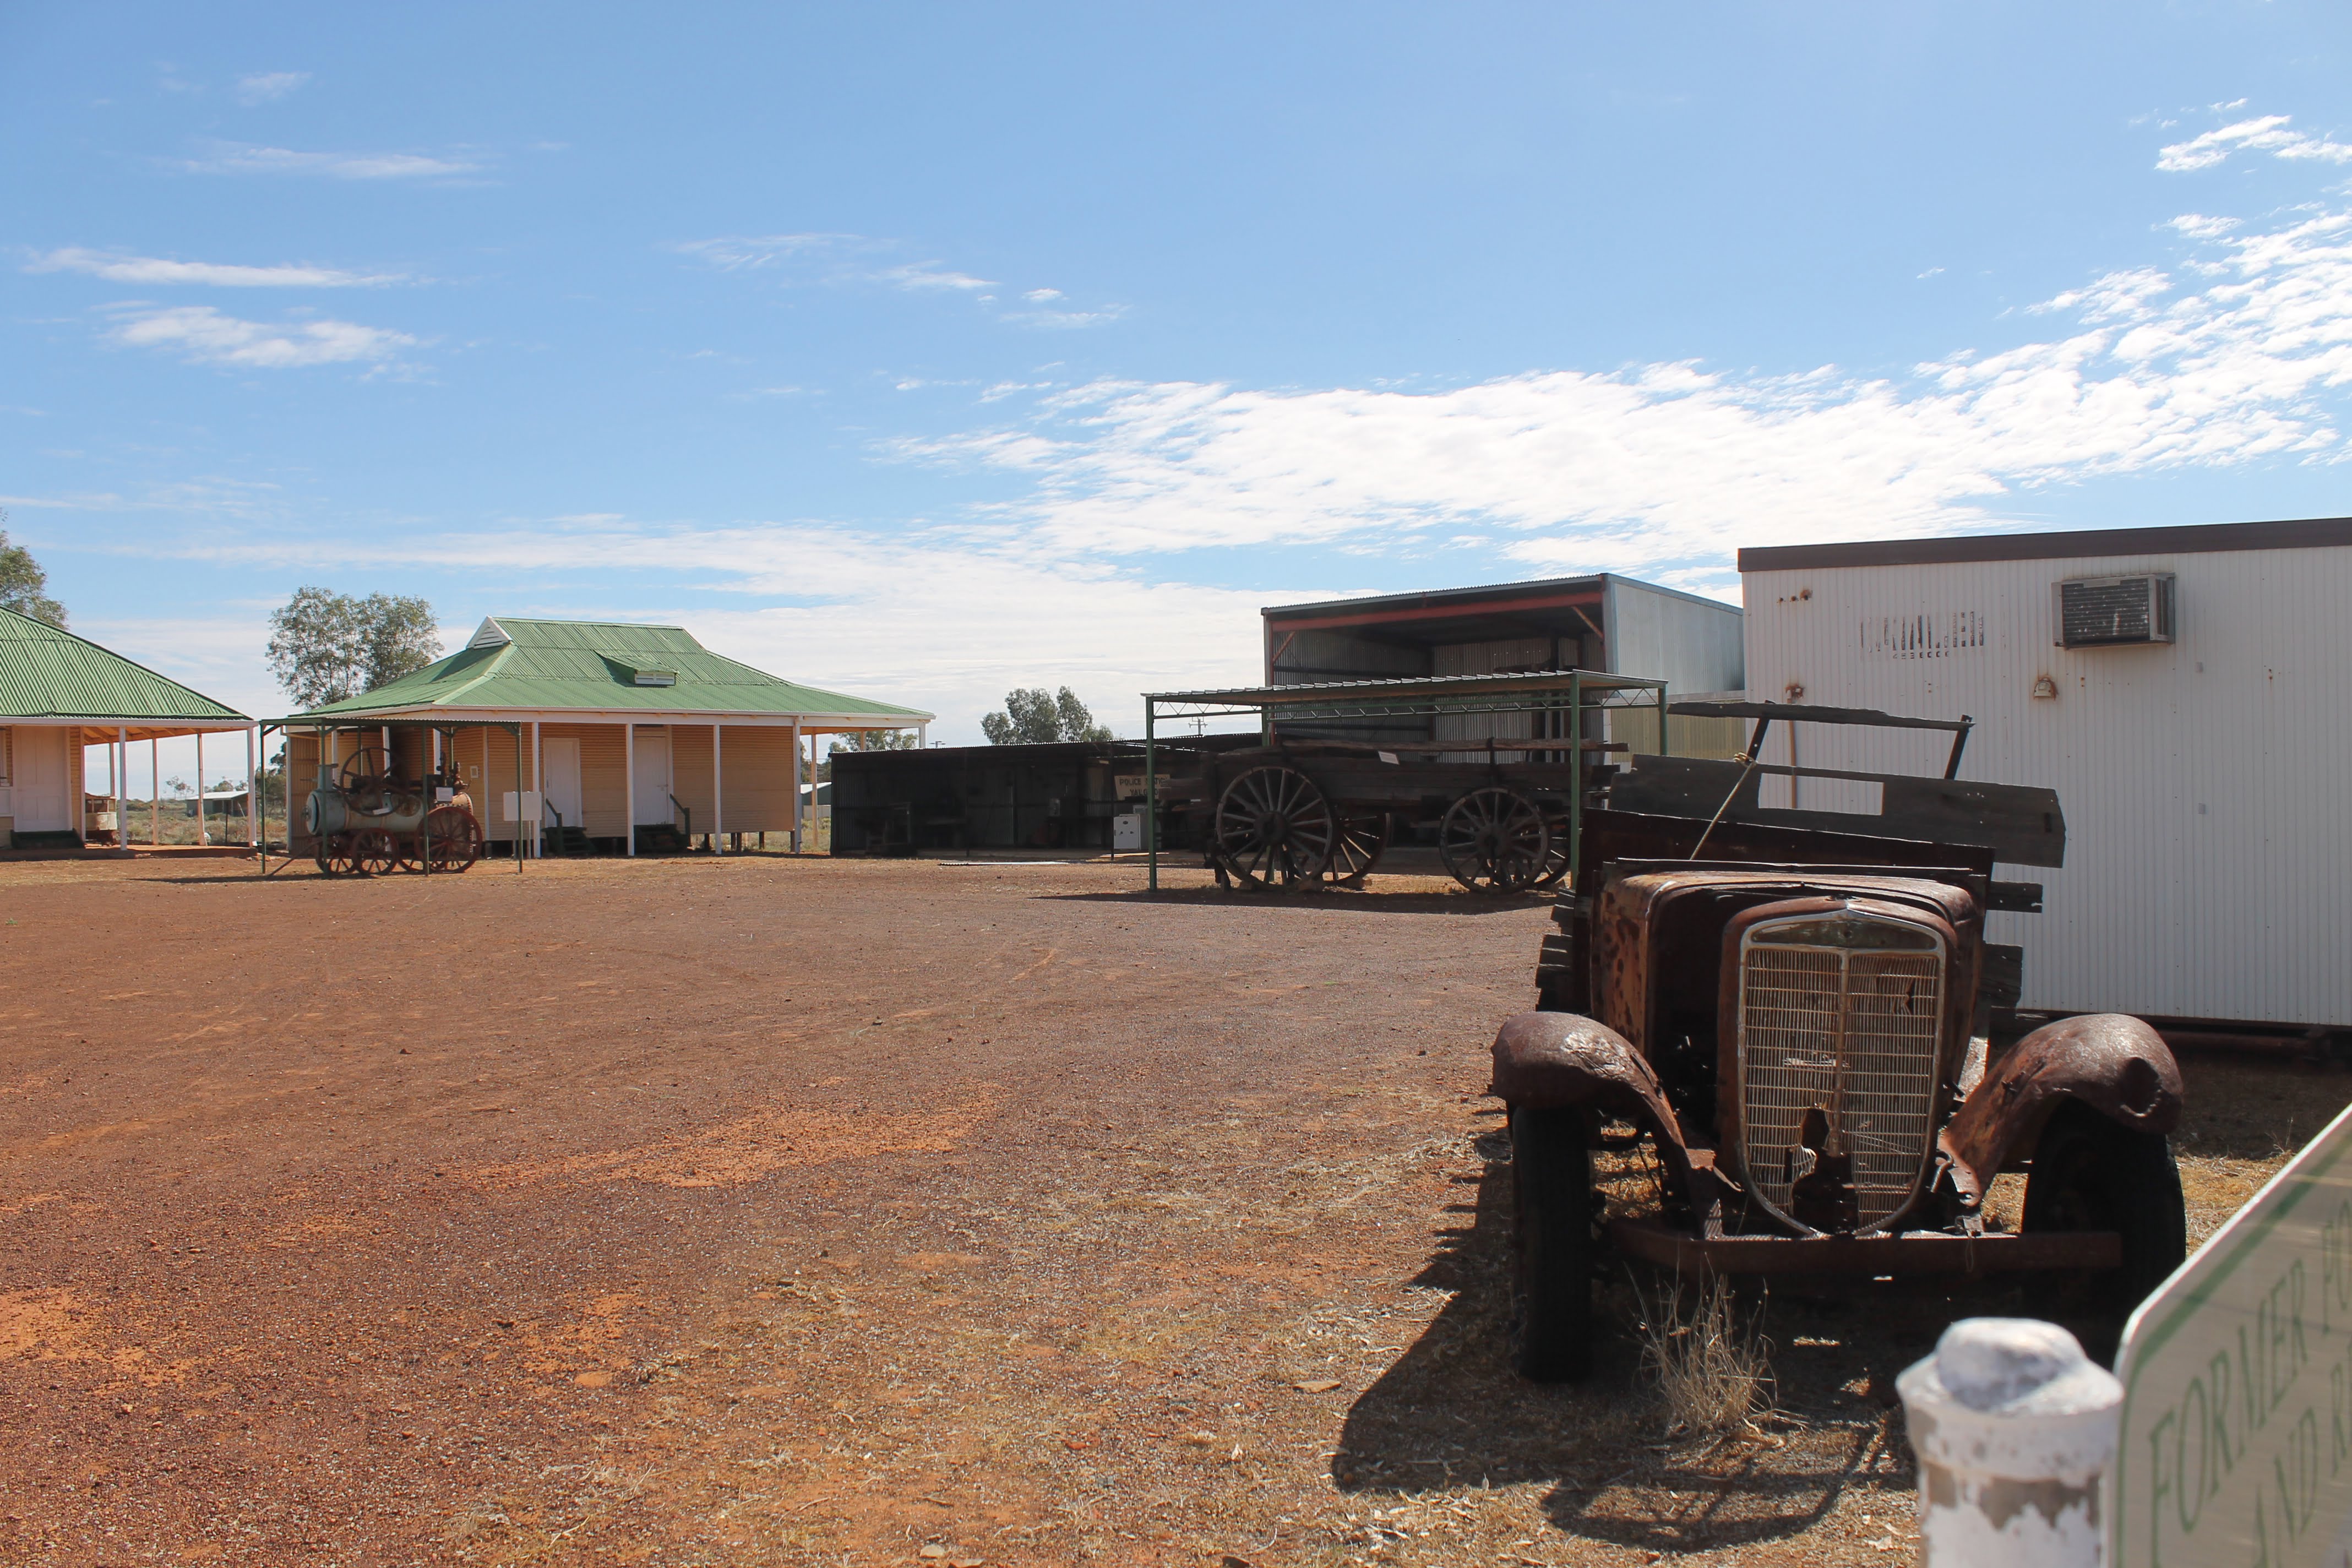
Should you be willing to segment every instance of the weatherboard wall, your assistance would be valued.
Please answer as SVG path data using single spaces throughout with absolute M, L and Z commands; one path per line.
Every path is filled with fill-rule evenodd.
M 2142 552 L 2067 558 L 1761 569 L 1746 574 L 1746 658 L 1750 696 L 1977 721 L 1960 776 L 2055 789 L 2067 817 L 2065 867 L 2007 869 L 2047 889 L 2043 913 L 1992 915 L 1992 938 L 2026 947 L 2023 1006 L 2246 1021 L 2352 1026 L 2352 973 L 2344 933 L 2352 928 L 2352 816 L 2345 782 L 2351 777 L 2352 547 Z M 2065 650 L 2053 646 L 2052 585 L 2062 579 L 2147 573 L 2177 574 L 2177 636 L 2171 644 Z M 1803 764 L 1873 771 L 1941 772 L 1945 737 L 1805 725 L 1798 739 Z M 1764 760 L 1788 762 L 1788 729 L 1780 728 Z M 2045 675 L 2058 695 L 2032 695 Z

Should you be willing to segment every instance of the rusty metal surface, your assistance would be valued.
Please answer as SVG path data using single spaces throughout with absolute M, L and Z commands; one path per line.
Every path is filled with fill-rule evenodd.
M 1711 868 L 1700 869 L 1648 872 L 1615 879 L 1602 890 L 1592 923 L 1591 999 L 1592 1014 L 1646 1051 L 1650 1046 L 1652 1005 L 1657 983 L 1652 979 L 1652 933 L 1666 904 L 1695 894 L 1736 893 L 1761 903 L 1791 899 L 1845 897 L 1879 900 L 1939 918 L 1974 949 L 1980 918 L 1975 896 L 1965 888 L 1922 878 L 1847 872 L 1813 874 L 1801 868 Z M 1973 991 L 1972 983 L 1954 989 Z
M 1610 1241 L 1624 1255 L 1684 1272 L 1876 1275 L 1965 1274 L 2067 1268 L 2112 1268 L 2122 1262 L 2121 1237 L 2114 1232 L 2052 1232 L 2031 1235 L 1998 1234 L 1972 1237 L 1936 1232 L 1912 1232 L 1891 1236 L 1817 1237 L 1735 1237 L 1704 1238 L 1649 1219 L 1620 1218 L 1609 1224 Z
M 2104 1013 L 2067 1018 L 2033 1031 L 2001 1056 L 1939 1133 L 1938 1149 L 1951 1163 L 1954 1182 L 1964 1201 L 1975 1204 L 1998 1173 L 2030 1152 L 2052 1113 L 2067 1100 L 2079 1100 L 2107 1118 L 2137 1131 L 2168 1134 L 2179 1121 L 2182 1101 L 2181 1079 L 2171 1051 L 2153 1026 L 2128 1016 Z
M 1535 1012 L 1515 1016 L 1502 1026 L 1494 1042 L 1491 1093 L 1515 1107 L 1590 1106 L 1656 1133 L 1663 1143 L 1683 1144 L 1682 1128 L 1649 1063 L 1619 1034 L 1593 1019 L 1571 1014 Z
M 1955 961 L 1953 931 L 1943 921 L 1874 900 L 1802 900 L 1754 908 L 1735 917 L 1725 931 L 1727 1019 L 1738 1019 L 1733 1039 L 1719 1059 L 1732 1075 L 1734 1118 L 1725 1120 L 1723 1144 L 1736 1152 L 1741 1178 L 1765 1206 L 1811 1229 L 1828 1232 L 1880 1228 L 1909 1207 L 1928 1169 L 1951 1030 L 1946 1008 Z M 1744 938 L 1775 925 L 1839 916 L 1885 935 L 1880 945 L 1777 947 Z M 1919 933 L 1933 947 L 1897 949 L 1895 931 Z

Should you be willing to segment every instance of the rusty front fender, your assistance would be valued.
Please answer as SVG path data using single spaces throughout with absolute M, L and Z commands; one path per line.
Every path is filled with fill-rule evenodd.
M 2182 1104 L 2181 1080 L 2174 1058 L 2158 1032 L 2139 1019 L 2121 1015 L 2089 1015 L 2057 1021 L 2028 1035 L 2002 1056 L 1972 1091 L 1939 1134 L 1938 1142 L 1964 1203 L 1974 1206 L 1999 1171 L 2032 1148 L 2052 1114 L 2067 1100 L 2081 1101 L 2105 1117 L 2137 1131 L 2168 1134 L 2178 1122 Z
M 1529 1012 L 1514 1016 L 1502 1026 L 1493 1046 L 1493 1079 L 1489 1091 L 1515 1109 L 1588 1108 L 1651 1132 L 1668 1174 L 1701 1205 L 1712 1201 L 1715 1193 L 1712 1149 L 1691 1147 L 1647 1060 L 1621 1035 L 1588 1016 L 1555 1012 Z

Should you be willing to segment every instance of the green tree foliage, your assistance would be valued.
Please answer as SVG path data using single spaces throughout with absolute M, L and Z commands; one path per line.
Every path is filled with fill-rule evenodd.
M 375 689 L 440 658 L 440 647 L 431 607 L 425 599 L 373 594 L 362 599 L 306 585 L 271 616 L 272 633 L 268 647 L 268 667 L 300 709 L 309 709 Z
M 1066 685 L 1055 695 L 1041 688 L 1014 689 L 1007 694 L 1005 708 L 982 719 L 982 731 L 992 744 L 1003 744 L 1112 740 L 1112 731 L 1106 726 L 1096 723 L 1088 709 Z
M 61 603 L 46 595 L 47 578 L 45 571 L 23 546 L 11 544 L 4 527 L 0 529 L 0 605 L 63 630 L 68 625 L 67 611 Z M 0 522 L 5 522 L 5 510 L 0 510 Z

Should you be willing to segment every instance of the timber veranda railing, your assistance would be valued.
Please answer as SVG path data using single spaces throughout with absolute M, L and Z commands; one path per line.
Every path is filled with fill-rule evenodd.
M 1266 746 L 1280 744 L 1283 726 L 1363 722 L 1430 720 L 1433 742 L 1438 716 L 1527 715 L 1550 720 L 1557 735 L 1465 740 L 1465 752 L 1525 739 L 1524 752 L 1566 751 L 1574 760 L 1577 785 L 1570 792 L 1571 877 L 1580 829 L 1588 761 L 1582 721 L 1586 714 L 1649 710 L 1655 714 L 1657 752 L 1670 751 L 1667 681 L 1610 673 L 1570 669 L 1481 676 L 1409 678 L 1144 694 L 1144 837 L 1150 889 L 1158 890 L 1160 870 L 1159 727 L 1162 722 L 1254 717 Z

